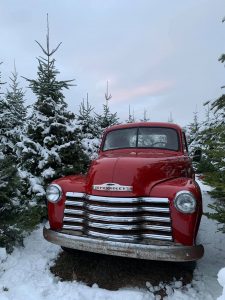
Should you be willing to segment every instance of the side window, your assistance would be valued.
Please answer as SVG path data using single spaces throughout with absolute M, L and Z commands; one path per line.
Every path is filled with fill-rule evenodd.
M 182 132 L 182 141 L 184 152 L 188 153 L 188 149 L 186 137 L 184 132 Z

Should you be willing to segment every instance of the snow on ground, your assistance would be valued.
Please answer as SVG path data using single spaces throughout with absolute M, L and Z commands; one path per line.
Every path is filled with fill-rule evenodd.
M 89 287 L 81 283 L 61 282 L 50 273 L 49 267 L 57 256 L 60 250 L 58 246 L 49 243 L 42 238 L 42 225 L 39 229 L 34 231 L 29 237 L 25 239 L 25 248 L 17 248 L 0 267 L 0 300 L 22 300 L 26 299 L 31 300 L 39 300 L 43 299 L 48 300 L 55 300 L 59 299 L 68 300 L 85 300 L 94 299 L 99 300 L 108 299 L 106 300 L 121 299 L 125 300 L 132 299 L 138 300 L 153 299 L 155 298 L 151 294 L 137 290 L 126 289 L 114 292 L 101 289 L 94 285 L 93 287 Z
M 42 225 L 40 228 L 34 231 L 29 237 L 25 239 L 25 248 L 18 248 L 0 265 L 0 300 L 22 300 L 26 299 L 33 300 L 55 300 L 59 299 L 68 300 L 87 300 L 91 299 L 100 300 L 124 300 L 128 299 L 139 300 L 153 300 L 155 297 L 152 292 L 156 291 L 165 286 L 168 293 L 168 300 L 204 299 L 209 300 L 214 299 L 207 296 L 204 291 L 205 289 L 204 283 L 196 280 L 192 285 L 188 285 L 186 290 L 183 290 L 181 282 L 177 281 L 167 285 L 162 284 L 158 287 L 153 287 L 148 283 L 146 284 L 150 291 L 137 289 L 137 288 L 122 289 L 118 291 L 108 291 L 100 288 L 96 285 L 89 287 L 84 284 L 75 282 L 61 282 L 50 273 L 49 268 L 61 249 L 57 246 L 49 243 L 42 238 Z
M 203 259 L 199 261 L 192 283 L 183 288 L 180 281 L 176 281 L 166 285 L 162 283 L 157 287 L 152 287 L 150 283 L 146 283 L 148 291 L 135 288 L 124 288 L 117 291 L 110 291 L 99 288 L 95 283 L 91 288 L 79 282 L 62 282 L 51 274 L 49 268 L 53 263 L 60 251 L 60 247 L 47 242 L 42 236 L 42 225 L 24 240 L 25 247 L 16 248 L 12 254 L 7 256 L 4 249 L 0 247 L 0 263 L 0 300 L 55 300 L 59 299 L 68 300 L 88 300 L 92 299 L 97 300 L 124 300 L 128 299 L 137 300 L 151 300 L 159 298 L 154 296 L 153 292 L 165 286 L 168 296 L 163 299 L 172 300 L 188 300 L 192 299 L 205 300 L 211 300 L 216 299 L 221 300 L 225 300 L 225 287 L 222 297 L 222 288 L 225 284 L 225 269 L 221 270 L 217 282 L 217 274 L 220 269 L 225 266 L 225 255 L 223 249 L 225 248 L 224 235 L 216 231 L 217 227 L 215 222 L 203 216 L 201 227 L 199 234 L 199 242 L 203 243 L 205 247 L 205 255 Z M 200 182 L 203 193 L 204 211 L 208 210 L 207 205 L 211 200 L 205 191 L 209 188 Z
M 199 185 L 202 192 L 203 196 L 209 192 L 213 190 L 214 189 L 210 186 L 206 184 L 199 178 L 201 176 L 196 176 L 196 180 Z
M 7 257 L 6 249 L 4 248 L 0 248 L 0 262 L 4 261 Z
M 195 277 L 201 279 L 205 284 L 206 293 L 214 295 L 212 299 L 217 299 L 222 293 L 222 289 L 221 285 L 217 282 L 217 274 L 221 268 L 225 267 L 225 236 L 223 233 L 216 231 L 218 230 L 217 223 L 203 215 L 198 236 L 198 242 L 203 244 L 205 249 L 205 253 L 203 258 L 198 262 L 198 267 L 195 273 Z M 211 197 L 206 193 L 213 189 L 201 181 L 197 179 L 198 184 L 199 184 L 202 191 L 203 199 L 203 212 L 209 212 L 212 210 L 208 206 L 209 203 L 213 203 Z
M 223 294 L 221 295 L 222 296 L 217 299 L 219 300 L 224 300 L 225 298 L 225 268 L 224 268 L 220 270 L 218 274 L 218 281 L 223 288 Z

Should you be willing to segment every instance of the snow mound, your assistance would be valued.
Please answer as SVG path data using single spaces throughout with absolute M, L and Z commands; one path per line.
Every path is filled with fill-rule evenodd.
M 210 186 L 204 183 L 204 181 L 200 179 L 200 176 L 196 176 L 196 180 L 195 180 L 198 184 L 200 188 L 203 193 L 205 192 L 209 192 L 213 190 L 213 187 Z
M 6 249 L 4 248 L 0 248 L 0 262 L 5 260 L 7 257 Z
M 223 287 L 223 292 L 221 296 L 216 299 L 219 300 L 225 300 L 225 268 L 222 268 L 218 273 L 218 280 L 219 284 Z

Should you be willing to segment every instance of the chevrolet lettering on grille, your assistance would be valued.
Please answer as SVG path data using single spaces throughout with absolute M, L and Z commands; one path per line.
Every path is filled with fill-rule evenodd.
M 97 185 L 93 185 L 93 189 L 95 190 L 102 191 L 116 191 L 125 192 L 129 191 L 127 192 L 131 192 L 133 191 L 133 187 L 131 186 L 126 186 L 115 183 L 103 183 L 105 184 Z

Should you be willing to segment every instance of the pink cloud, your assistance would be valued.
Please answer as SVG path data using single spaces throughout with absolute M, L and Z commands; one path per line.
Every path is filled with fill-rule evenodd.
M 119 102 L 126 101 L 131 99 L 140 97 L 145 96 L 156 96 L 168 90 L 173 86 L 174 86 L 174 81 L 156 81 L 144 85 L 133 87 L 134 88 L 124 89 L 118 90 L 113 92 L 113 98 L 115 102 Z

